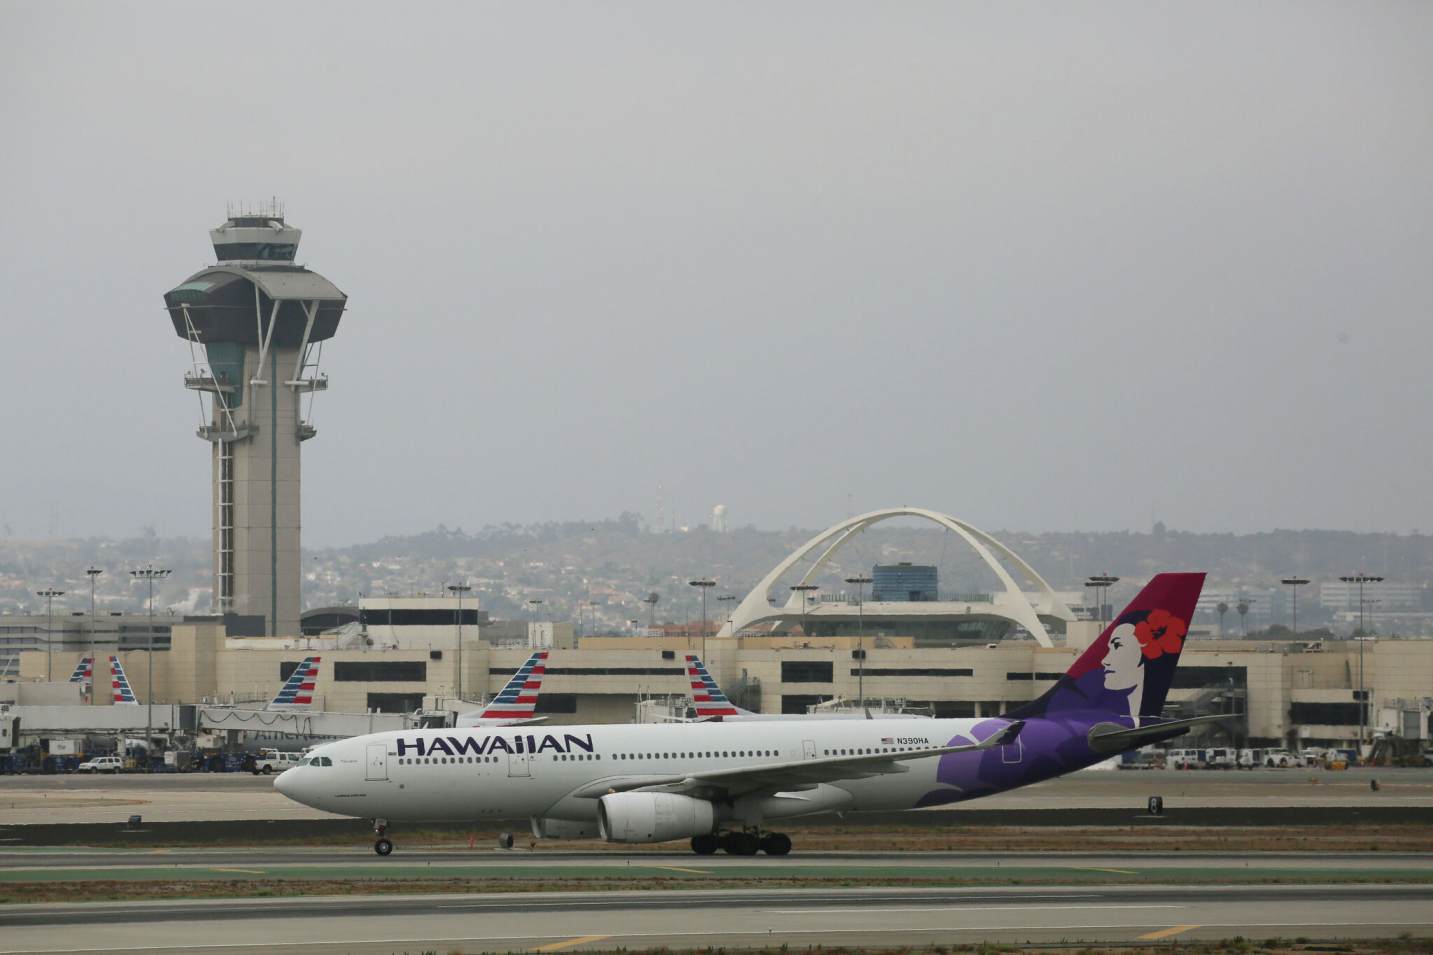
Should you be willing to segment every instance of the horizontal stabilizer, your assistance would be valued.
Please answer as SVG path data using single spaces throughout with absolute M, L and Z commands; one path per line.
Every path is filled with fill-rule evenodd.
M 1243 715 L 1237 713 L 1210 715 L 1178 720 L 1163 721 L 1130 728 L 1112 723 L 1100 723 L 1091 728 L 1088 737 L 1089 744 L 1094 751 L 1104 753 L 1116 753 L 1179 736 L 1200 725 L 1233 719 Z

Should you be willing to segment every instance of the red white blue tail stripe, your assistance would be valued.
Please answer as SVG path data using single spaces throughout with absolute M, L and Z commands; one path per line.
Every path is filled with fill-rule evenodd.
M 740 715 L 743 711 L 735 707 L 716 682 L 698 656 L 688 654 L 685 658 L 692 697 L 698 717 L 703 718 Z
M 138 701 L 130 685 L 121 662 L 117 656 L 108 656 L 112 691 L 112 700 L 114 704 L 132 704 L 137 705 Z
M 477 718 L 485 721 L 494 720 L 531 720 L 535 715 L 536 705 L 546 667 L 548 651 L 535 651 L 497 695 L 477 714 Z
M 69 683 L 89 684 L 92 680 L 93 676 L 93 657 L 85 656 L 80 659 L 68 680 Z
M 291 674 L 276 696 L 267 706 L 269 710 L 305 707 L 312 704 L 321 658 L 313 655 L 304 659 Z

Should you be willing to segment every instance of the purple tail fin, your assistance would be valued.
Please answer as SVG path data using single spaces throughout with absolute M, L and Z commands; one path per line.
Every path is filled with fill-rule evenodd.
M 1204 573 L 1162 573 L 1153 578 L 1062 676 L 1055 686 L 1041 698 L 1007 713 L 1007 717 L 1037 717 L 1071 711 L 1100 711 L 1115 716 L 1144 717 L 1157 716 L 1163 707 L 1205 577 Z

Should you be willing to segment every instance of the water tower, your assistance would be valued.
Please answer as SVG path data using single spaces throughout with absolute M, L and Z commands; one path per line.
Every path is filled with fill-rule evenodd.
M 211 445 L 214 602 L 217 612 L 262 619 L 264 634 L 298 635 L 300 610 L 300 447 L 317 433 L 311 422 L 314 395 L 327 388 L 327 377 L 318 371 L 323 342 L 335 335 L 347 296 L 324 277 L 294 263 L 302 231 L 286 223 L 282 208 L 275 204 L 249 210 L 231 210 L 226 222 L 209 232 L 218 263 L 199 271 L 165 294 L 165 304 L 177 334 L 190 344 L 192 366 L 184 385 L 199 395 L 201 422 L 197 435 Z

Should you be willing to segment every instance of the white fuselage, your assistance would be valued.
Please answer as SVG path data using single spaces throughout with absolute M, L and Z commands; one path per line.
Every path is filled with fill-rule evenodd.
M 703 771 L 751 768 L 825 757 L 910 751 L 976 741 L 970 732 L 982 720 L 913 718 L 902 720 L 820 720 L 652 725 L 639 724 L 432 729 L 381 733 L 324 745 L 310 755 L 329 758 L 330 765 L 305 765 L 286 771 L 275 784 L 287 796 L 312 807 L 349 816 L 404 821 L 464 821 L 526 817 L 581 821 L 595 820 L 602 781 L 651 777 L 653 783 Z M 937 781 L 938 756 L 903 762 L 908 771 L 841 780 L 806 788 L 779 805 L 779 816 L 839 810 L 906 810 L 931 791 L 951 788 Z M 1022 748 L 1016 742 L 1003 758 L 1019 760 Z M 761 814 L 773 816 L 769 802 Z

